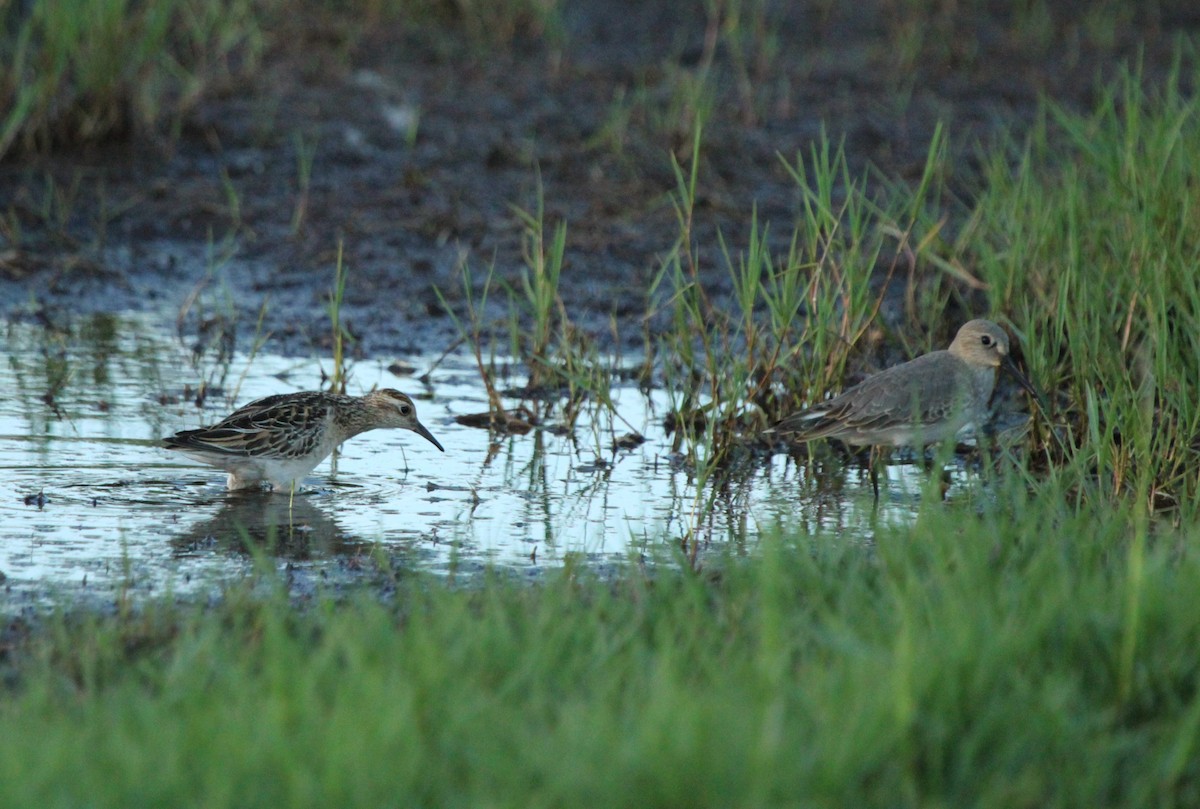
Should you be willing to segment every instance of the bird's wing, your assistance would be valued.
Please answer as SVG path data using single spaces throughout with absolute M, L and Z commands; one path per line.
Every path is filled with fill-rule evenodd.
M 774 429 L 781 433 L 793 432 L 808 438 L 818 438 L 838 432 L 854 431 L 867 433 L 898 425 L 930 425 L 940 423 L 962 404 L 958 400 L 957 368 L 954 359 L 944 352 L 936 352 L 879 372 L 841 394 L 782 420 Z
M 285 424 L 315 424 L 327 418 L 329 404 L 318 398 L 298 398 L 292 395 L 280 394 L 259 399 L 240 408 L 212 427 L 181 431 L 165 440 L 166 447 L 173 449 L 188 449 L 227 455 L 289 458 L 309 454 L 319 438 L 314 430 L 287 430 Z

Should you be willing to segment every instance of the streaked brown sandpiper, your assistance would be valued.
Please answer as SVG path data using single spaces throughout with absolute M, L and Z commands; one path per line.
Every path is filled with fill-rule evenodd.
M 320 392 L 302 392 L 274 395 L 251 402 L 211 427 L 181 431 L 163 440 L 165 446 L 197 461 L 224 469 L 228 474 L 227 485 L 230 490 L 253 488 L 264 482 L 271 483 L 275 491 L 289 491 L 345 440 L 366 431 L 382 428 L 398 428 L 412 430 L 444 452 L 442 446 L 417 418 L 415 405 L 409 396 L 392 389 L 380 389 L 359 397 Z

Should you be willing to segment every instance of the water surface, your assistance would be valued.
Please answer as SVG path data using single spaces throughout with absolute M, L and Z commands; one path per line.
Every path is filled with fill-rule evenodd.
M 64 326 L 16 322 L 4 325 L 5 361 L 0 369 L 0 570 L 7 610 L 64 599 L 113 604 L 119 599 L 166 593 L 195 597 L 218 592 L 223 583 L 253 574 L 256 557 L 279 567 L 299 589 L 407 568 L 455 576 L 493 566 L 532 576 L 569 558 L 600 565 L 632 558 L 662 558 L 664 549 L 703 550 L 727 543 L 749 553 L 761 527 L 779 525 L 865 542 L 879 519 L 908 519 L 924 480 L 914 465 L 888 466 L 882 503 L 875 510 L 865 475 L 853 467 L 817 481 L 807 468 L 781 455 L 762 462 L 715 493 L 695 480 L 676 458 L 662 426 L 666 396 L 621 386 L 613 394 L 619 417 L 586 413 L 571 434 L 561 432 L 553 418 L 527 435 L 497 436 L 456 423 L 455 416 L 486 411 L 488 402 L 473 361 L 465 355 L 400 357 L 356 362 L 351 367 L 350 393 L 391 386 L 415 396 L 422 421 L 446 447 L 444 454 L 409 431 L 377 430 L 347 441 L 334 461 L 319 465 L 298 495 L 225 492 L 223 473 L 161 448 L 158 439 L 176 430 L 211 424 L 241 404 L 269 394 L 321 387 L 328 361 L 233 353 L 220 363 L 199 357 L 159 323 L 144 316 L 97 315 Z M 634 429 L 648 440 L 632 449 L 613 449 L 613 438 Z M 401 359 L 422 378 L 396 367 Z M 201 384 L 210 392 L 198 402 Z

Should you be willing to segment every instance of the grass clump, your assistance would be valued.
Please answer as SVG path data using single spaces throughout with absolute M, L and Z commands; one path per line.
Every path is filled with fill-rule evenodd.
M 436 289 L 441 305 L 455 323 L 462 341 L 469 343 L 489 399 L 488 417 L 468 416 L 468 423 L 511 432 L 527 432 L 533 425 L 557 416 L 564 431 L 573 432 L 582 414 L 589 413 L 596 456 L 612 451 L 617 416 L 610 390 L 618 373 L 616 359 L 603 356 L 594 341 L 572 323 L 559 286 L 566 260 L 567 226 L 563 221 L 548 225 L 540 185 L 533 211 L 511 206 L 521 230 L 523 267 L 517 284 L 498 282 L 507 291 L 508 309 L 506 326 L 509 352 L 528 371 L 523 385 L 501 392 L 498 385 L 494 346 L 501 329 L 487 321 L 488 300 L 495 279 L 493 266 L 478 287 L 467 261 L 460 267 L 461 315 L 442 289 Z M 501 400 L 506 396 L 520 401 L 516 413 L 510 413 Z M 485 340 L 488 346 L 489 361 L 484 360 Z
M 937 322 L 927 315 L 944 311 L 950 294 L 939 280 L 955 263 L 942 256 L 941 224 L 932 215 L 930 202 L 940 196 L 941 135 L 931 144 L 923 183 L 916 189 L 893 187 L 868 192 L 866 179 L 851 177 L 843 150 L 824 140 L 785 166 L 797 186 L 801 210 L 783 252 L 771 251 L 770 226 L 751 213 L 748 240 L 739 250 L 721 239 L 720 250 L 733 293 L 730 300 L 714 300 L 706 288 L 707 271 L 693 233 L 698 170 L 703 152 L 698 132 L 687 171 L 677 165 L 676 208 L 680 234 L 657 280 L 671 293 L 666 307 L 672 322 L 660 338 L 666 383 L 676 404 L 677 449 L 683 448 L 700 466 L 720 465 L 747 430 L 754 431 L 839 387 L 852 357 L 863 350 L 860 342 L 880 313 L 887 284 L 906 275 L 910 278 L 905 314 L 915 323 Z M 912 281 L 919 269 L 934 271 L 919 295 Z
M 848 385 L 849 371 L 869 370 L 946 345 L 957 326 L 970 317 L 993 317 L 1013 330 L 1015 351 L 1037 386 L 1048 394 L 1049 408 L 1033 407 L 1031 435 L 1017 443 L 1014 460 L 1032 486 L 1045 484 L 1074 498 L 1141 499 L 1150 510 L 1173 509 L 1186 520 L 1200 489 L 1200 409 L 1194 392 L 1200 388 L 1200 276 L 1195 271 L 1199 249 L 1200 127 L 1196 98 L 1180 89 L 1196 83 L 1181 57 L 1168 80 L 1156 91 L 1134 69 L 1099 90 L 1096 110 L 1081 114 L 1047 103 L 1029 139 L 984 155 L 976 199 L 964 200 L 948 190 L 945 137 L 939 129 L 930 145 L 923 173 L 916 186 L 851 176 L 844 153 L 824 138 L 806 155 L 784 157 L 798 194 L 797 216 L 786 239 L 749 209 L 742 244 L 718 235 L 718 244 L 701 245 L 695 203 L 704 178 L 703 131 L 697 120 L 688 160 L 674 160 L 677 234 L 647 295 L 647 377 L 665 386 L 672 400 L 666 428 L 674 433 L 673 452 L 703 476 L 719 468 L 767 424 Z M 573 361 L 587 357 L 586 342 L 569 333 L 570 313 L 558 294 L 563 228 L 550 240 L 536 215 L 523 220 L 545 260 L 527 273 L 520 321 L 533 324 L 528 338 L 512 344 L 533 375 L 544 379 Z M 597 402 L 616 378 L 599 372 L 577 387 Z M 729 293 L 715 291 L 714 270 L 727 272 Z M 900 352 L 880 350 L 888 335 L 901 345 Z M 574 367 L 602 369 L 602 362 L 586 360 Z
M 319 13 L 322 3 L 300 3 L 298 9 L 269 0 L 165 0 L 143 3 L 132 0 L 34 0 L 0 5 L 0 131 L 0 157 L 15 149 L 44 150 L 54 145 L 96 141 L 137 131 L 150 135 L 177 134 L 186 114 L 213 88 L 254 73 L 270 40 L 288 38 L 277 30 L 294 17 Z M 559 44 L 564 34 L 558 0 L 356 0 L 338 11 L 336 19 L 361 21 L 362 29 L 352 36 L 356 41 L 381 20 L 448 24 L 461 32 L 483 52 L 528 36 Z M 293 231 L 302 227 L 307 203 L 304 147 L 301 143 L 302 194 L 294 213 Z
M 464 31 L 470 40 L 480 46 L 506 46 L 521 38 L 544 38 L 556 43 L 563 36 L 562 3 L 558 0 L 363 0 L 362 4 L 368 16 L 425 19 L 447 22 Z
M 154 131 L 164 124 L 176 126 L 183 115 L 213 83 L 254 66 L 263 48 L 256 4 L 248 0 L 169 0 L 141 4 L 126 0 L 35 0 L 8 6 L 0 39 L 0 62 L 7 67 L 0 75 L 0 126 L 0 157 L 13 147 L 44 148 L 52 143 L 96 140 L 135 128 Z
M 672 326 L 660 339 L 666 381 L 675 401 L 677 442 L 702 469 L 713 469 L 755 429 L 846 384 L 846 370 L 888 321 L 900 325 L 896 332 L 922 335 L 904 346 L 908 356 L 930 349 L 938 324 L 955 324 L 953 312 L 997 318 L 1014 328 L 1017 350 L 1037 385 L 1049 393 L 1049 412 L 1038 411 L 1017 465 L 1033 471 L 1028 481 L 1077 498 L 1140 499 L 1152 510 L 1171 508 L 1188 520 L 1200 483 L 1200 409 L 1194 392 L 1200 388 L 1200 288 L 1200 221 L 1192 213 L 1200 204 L 1200 111 L 1181 61 L 1161 90 L 1150 90 L 1135 70 L 1101 90 L 1095 111 L 1079 115 L 1046 102 L 1043 116 L 1025 143 L 986 156 L 979 197 L 969 205 L 951 202 L 962 226 L 947 229 L 941 137 L 932 143 L 923 178 L 916 188 L 884 185 L 871 191 L 847 174 L 842 154 L 820 145 L 807 160 L 787 164 L 800 192 L 800 214 L 786 250 L 771 249 L 770 227 L 751 212 L 748 241 L 738 249 L 721 242 L 733 294 L 717 301 L 705 287 L 692 222 L 700 149 L 698 135 L 690 169 L 677 174 L 680 236 L 660 278 L 669 293 Z M 903 295 L 883 311 L 884 287 L 903 283 Z
M 328 294 L 327 309 L 331 324 L 332 366 L 328 376 L 329 390 L 334 393 L 346 395 L 350 372 L 345 355 L 346 344 L 354 342 L 354 337 L 342 317 L 342 310 L 348 271 L 343 261 L 343 243 L 339 238 L 336 254 L 334 284 Z
M 987 170 L 986 191 L 977 208 L 971 242 L 979 275 L 987 281 L 994 309 L 1007 313 L 1025 339 L 1024 357 L 1039 384 L 1054 394 L 1052 420 L 1071 448 L 1060 461 L 1082 490 L 1106 497 L 1140 496 L 1156 507 L 1186 504 L 1196 497 L 1200 457 L 1200 410 L 1195 393 L 1200 387 L 1200 280 L 1195 269 L 1200 258 L 1200 222 L 1193 212 L 1200 207 L 1200 101 L 1180 91 L 1181 69 L 1157 91 L 1148 91 L 1137 72 L 1130 72 L 1102 92 L 1094 113 L 1075 115 L 1051 104 L 1027 142 L 1018 151 L 994 155 Z M 1054 443 L 1048 443 L 1046 453 L 1061 456 Z
M 912 526 L 881 529 L 872 547 L 848 543 L 835 536 L 769 532 L 754 558 L 710 557 L 703 573 L 660 565 L 651 579 L 635 565 L 607 580 L 571 568 L 536 586 L 495 578 L 460 589 L 429 580 L 403 580 L 391 606 L 367 597 L 295 611 L 284 598 L 253 596 L 234 587 L 215 611 L 164 605 L 116 618 L 60 618 L 8 649 L 0 713 L 9 732 L 0 736 L 0 773 L 11 805 L 117 805 L 194 802 L 215 806 L 310 805 L 732 806 L 806 802 L 828 806 L 965 805 L 1184 805 L 1200 798 L 1196 638 L 1200 630 L 1200 574 L 1193 530 L 1153 529 L 1139 546 L 1133 516 L 1065 506 L 1065 499 L 1029 499 L 1020 487 L 1007 487 L 994 510 L 930 505 Z

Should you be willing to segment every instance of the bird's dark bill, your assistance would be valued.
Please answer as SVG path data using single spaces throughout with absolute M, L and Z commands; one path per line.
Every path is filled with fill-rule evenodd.
M 440 450 L 444 452 L 444 448 L 440 443 L 424 426 L 418 423 L 411 429 L 415 432 L 430 442 Z
M 1003 363 L 1005 370 L 1009 372 L 1026 391 L 1038 402 L 1042 401 L 1040 394 L 1032 384 L 1020 371 L 1010 357 L 1006 355 L 1003 359 Z

